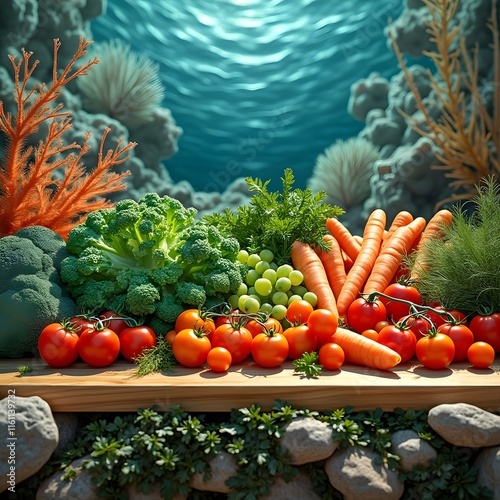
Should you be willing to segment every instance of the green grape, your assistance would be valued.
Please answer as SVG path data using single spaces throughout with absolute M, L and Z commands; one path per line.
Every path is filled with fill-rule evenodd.
M 254 269 L 251 269 L 247 272 L 245 280 L 247 285 L 252 286 L 254 285 L 256 280 L 262 276 Z
M 270 268 L 276 271 L 278 268 L 279 267 L 277 263 L 273 261 L 273 262 L 270 263 Z
M 291 290 L 292 290 L 294 294 L 300 295 L 302 298 L 307 291 L 308 291 L 306 287 L 302 285 L 294 286 L 292 284 Z
M 255 290 L 259 295 L 263 296 L 267 296 L 271 293 L 273 286 L 270 280 L 269 280 L 265 278 L 260 278 L 255 281 L 254 286 Z
M 309 302 L 314 308 L 317 304 L 317 295 L 312 292 L 309 291 L 305 293 L 303 297 L 303 300 L 307 300 L 305 301 Z
M 280 321 L 284 319 L 286 317 L 287 307 L 284 305 L 280 304 L 276 304 L 273 308 L 270 316 Z
M 272 302 L 276 305 L 281 305 L 286 306 L 288 303 L 288 296 L 286 292 L 278 291 L 272 295 Z
M 249 255 L 247 261 L 247 265 L 251 267 L 255 268 L 256 264 L 261 261 L 261 259 L 259 255 L 254 253 Z
M 273 305 L 268 302 L 262 302 L 260 308 L 260 312 L 262 312 L 265 314 L 269 315 L 271 314 L 273 309 Z
M 299 270 L 293 269 L 288 276 L 293 286 L 297 286 L 301 284 L 303 281 L 303 275 Z
M 242 249 L 241 249 L 238 254 L 237 257 L 238 261 L 242 263 L 242 264 L 246 264 L 249 254 L 246 250 Z
M 294 270 L 292 266 L 288 264 L 286 264 L 279 266 L 277 269 L 277 274 L 278 278 L 283 277 L 287 277 L 288 279 L 289 274 Z
M 275 270 L 271 268 L 266 270 L 265 270 L 263 274 L 262 273 L 262 278 L 264 278 L 268 280 L 273 284 L 276 282 L 277 278 L 277 274 Z
M 244 303 L 247 298 L 249 298 L 249 296 L 248 294 L 244 294 L 240 296 L 239 295 L 238 302 L 238 309 L 242 310 L 243 306 Z
M 291 283 L 289 278 L 287 277 L 279 277 L 276 282 L 274 286 L 278 292 L 285 292 L 289 291 L 291 287 Z
M 243 303 L 243 307 L 241 309 L 243 312 L 248 313 L 257 313 L 259 310 L 261 305 L 259 299 L 255 296 L 248 296 Z
M 239 295 L 234 294 L 230 296 L 229 296 L 227 300 L 228 303 L 231 309 L 233 310 L 238 308 Z
M 255 270 L 261 275 L 267 270 L 271 267 L 270 266 L 269 262 L 261 260 L 255 266 Z
M 239 287 L 236 293 L 239 296 L 243 295 L 248 293 L 248 286 L 244 283 L 242 282 Z
M 290 305 L 293 302 L 297 300 L 302 300 L 302 297 L 300 295 L 292 294 L 288 299 L 288 304 L 286 305 Z
M 274 255 L 272 251 L 268 249 L 263 249 L 259 254 L 259 255 L 262 260 L 267 262 L 270 263 L 273 261 Z

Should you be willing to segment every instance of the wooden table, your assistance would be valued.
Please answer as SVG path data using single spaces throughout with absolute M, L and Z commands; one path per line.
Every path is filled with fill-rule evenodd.
M 388 372 L 349 364 L 336 371 L 324 371 L 318 378 L 310 379 L 293 373 L 293 366 L 288 362 L 276 369 L 264 369 L 249 361 L 234 366 L 226 373 L 218 374 L 206 369 L 191 369 L 179 367 L 171 374 L 154 374 L 140 378 L 135 375 L 135 366 L 124 361 L 118 361 L 104 369 L 89 368 L 83 361 L 63 369 L 51 369 L 41 359 L 0 360 L 0 400 L 13 390 L 18 398 L 37 395 L 46 400 L 54 412 L 93 412 L 100 411 L 127 412 L 156 405 L 164 411 L 176 404 L 191 412 L 227 412 L 234 408 L 247 407 L 259 402 L 265 410 L 269 410 L 277 399 L 286 401 L 295 407 L 322 411 L 351 406 L 357 411 L 381 407 L 385 412 L 397 408 L 428 409 L 442 403 L 469 403 L 494 412 L 500 411 L 500 360 L 498 357 L 490 370 L 473 369 L 468 363 L 454 363 L 450 369 L 428 370 L 415 363 L 405 363 Z M 20 377 L 17 369 L 22 365 L 30 366 L 34 372 Z

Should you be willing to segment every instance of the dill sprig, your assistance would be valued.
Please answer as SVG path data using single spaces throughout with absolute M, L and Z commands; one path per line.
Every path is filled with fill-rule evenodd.
M 494 178 L 487 178 L 478 189 L 478 195 L 466 203 L 453 208 L 453 221 L 450 227 L 443 230 L 443 238 L 428 240 L 423 248 L 425 261 L 431 263 L 428 268 L 418 272 L 417 288 L 426 301 L 439 301 L 445 308 L 456 309 L 473 316 L 486 308 L 500 313 L 500 187 Z
M 173 373 L 173 368 L 177 363 L 172 351 L 171 345 L 165 341 L 162 337 L 159 337 L 157 345 L 151 348 L 144 350 L 140 356 L 136 358 L 134 362 L 139 366 L 136 371 L 136 375 L 141 377 L 153 373 L 163 372 L 168 373 Z
M 302 241 L 316 247 L 328 250 L 330 245 L 324 242 L 323 237 L 327 232 L 325 223 L 327 218 L 340 216 L 344 213 L 343 209 L 324 202 L 327 194 L 323 191 L 314 194 L 310 188 L 303 190 L 297 188 L 293 189 L 295 179 L 291 169 L 285 169 L 282 179 L 282 190 L 274 192 L 268 190 L 269 180 L 264 182 L 260 179 L 246 178 L 249 190 L 254 193 L 249 204 L 238 207 L 237 212 L 232 212 L 229 208 L 222 213 L 216 213 L 204 216 L 205 220 L 214 225 L 222 232 L 236 238 L 239 242 L 241 247 L 253 252 L 258 252 L 264 248 L 272 251 L 274 255 L 274 261 L 279 265 L 290 262 L 292 243 L 296 240 Z

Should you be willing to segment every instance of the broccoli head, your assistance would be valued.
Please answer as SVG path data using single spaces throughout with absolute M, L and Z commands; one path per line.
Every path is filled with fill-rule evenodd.
M 64 241 L 54 232 L 44 227 L 35 226 L 22 229 L 13 235 L 0 238 L 0 309 L 2 313 L 4 333 L 0 337 L 0 358 L 19 358 L 26 355 L 38 355 L 37 345 L 39 335 L 43 328 L 49 324 L 77 314 L 78 310 L 75 303 L 67 294 L 61 282 L 58 270 L 61 260 L 67 257 Z

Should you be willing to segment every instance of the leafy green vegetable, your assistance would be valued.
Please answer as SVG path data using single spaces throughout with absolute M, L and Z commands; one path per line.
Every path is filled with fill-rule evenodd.
M 323 366 L 317 362 L 319 358 L 317 352 L 313 351 L 314 352 L 306 352 L 299 358 L 294 360 L 292 363 L 294 367 L 294 373 L 304 374 L 308 378 L 313 378 L 318 376 L 323 370 Z
M 444 237 L 428 240 L 424 246 L 424 261 L 430 263 L 427 269 L 418 269 L 416 286 L 425 301 L 437 301 L 447 308 L 456 309 L 471 315 L 478 314 L 483 306 L 500 313 L 500 187 L 496 181 L 489 177 L 478 189 L 478 194 L 470 203 L 456 207 L 453 211 L 453 221 L 450 227 L 443 230 Z
M 203 219 L 219 228 L 222 232 L 237 239 L 241 247 L 251 251 L 258 252 L 265 248 L 271 250 L 275 256 L 274 261 L 279 265 L 289 262 L 293 240 L 300 240 L 313 246 L 317 246 L 325 250 L 330 247 L 322 240 L 327 231 L 325 224 L 327 218 L 340 216 L 345 212 L 339 207 L 330 205 L 324 202 L 326 195 L 323 191 L 315 194 L 309 189 L 292 189 L 294 182 L 294 177 L 291 169 L 286 169 L 282 178 L 283 188 L 281 193 L 268 191 L 268 185 L 270 181 L 263 182 L 259 179 L 245 178 L 250 191 L 255 193 L 251 199 L 249 206 L 239 206 L 236 214 L 229 209 L 222 213 L 205 215 Z
M 210 302 L 220 303 L 229 295 L 236 292 L 243 280 L 244 266 L 236 260 L 240 249 L 237 239 L 222 235 L 216 227 L 205 222 L 195 221 L 196 209 L 186 208 L 178 201 L 167 196 L 161 197 L 155 193 L 149 193 L 137 202 L 133 200 L 119 201 L 114 208 L 98 210 L 89 214 L 85 222 L 70 231 L 66 245 L 70 255 L 61 262 L 61 279 L 65 282 L 80 308 L 87 310 L 111 309 L 129 315 L 142 317 L 154 323 L 162 332 L 166 331 L 183 309 L 201 306 Z

